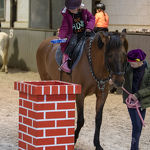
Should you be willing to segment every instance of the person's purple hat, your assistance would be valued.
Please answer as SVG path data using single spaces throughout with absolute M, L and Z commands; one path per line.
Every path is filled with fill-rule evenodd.
M 146 56 L 145 52 L 140 49 L 136 49 L 129 51 L 127 55 L 128 61 L 129 62 L 137 62 L 145 60 Z
M 65 5 L 67 8 L 68 9 L 75 9 L 80 7 L 82 2 L 82 0 L 65 0 Z

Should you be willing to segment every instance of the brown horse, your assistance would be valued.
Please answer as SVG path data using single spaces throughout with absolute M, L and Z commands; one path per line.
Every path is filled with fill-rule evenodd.
M 75 131 L 75 141 L 76 143 L 80 131 L 84 124 L 84 101 L 85 97 L 92 94 L 96 94 L 96 110 L 94 144 L 97 150 L 102 150 L 103 148 L 101 147 L 99 138 L 100 134 L 100 129 L 102 121 L 102 117 L 103 107 L 108 94 L 109 85 L 108 82 L 110 75 L 113 81 L 117 86 L 121 86 L 124 80 L 123 76 L 126 62 L 126 55 L 128 47 L 128 43 L 125 37 L 125 33 L 115 33 L 109 36 L 102 32 L 98 32 L 93 38 L 87 38 L 85 44 L 83 53 L 79 62 L 73 70 L 71 75 L 64 72 L 60 72 L 58 69 L 59 67 L 56 62 L 55 57 L 56 50 L 59 45 L 57 44 L 50 44 L 50 40 L 51 40 L 57 37 L 52 37 L 42 42 L 38 49 L 36 57 L 37 57 L 37 65 L 41 80 L 60 80 L 60 76 L 63 81 L 74 82 L 72 83 L 81 84 L 82 88 L 82 92 L 80 96 L 79 94 L 76 99 L 77 113 L 77 127 Z

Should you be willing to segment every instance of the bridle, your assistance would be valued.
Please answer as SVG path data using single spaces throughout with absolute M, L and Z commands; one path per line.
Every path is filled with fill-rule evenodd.
M 113 76 L 111 75 L 120 75 L 120 76 L 125 74 L 125 71 L 126 65 L 124 65 L 123 71 L 115 72 L 112 71 L 110 66 L 109 63 L 106 63 L 107 69 L 111 77 Z
M 90 37 L 89 45 L 88 54 L 88 60 L 90 67 L 90 71 L 94 80 L 96 81 L 99 91 L 100 90 L 104 91 L 105 87 L 105 84 L 109 81 L 110 77 L 109 77 L 105 79 L 99 79 L 95 74 L 93 68 L 91 54 L 92 43 L 94 39 L 95 35 L 94 37 Z
M 109 63 L 106 63 L 107 71 L 108 69 L 109 74 L 108 78 L 102 79 L 98 78 L 94 72 L 93 67 L 91 53 L 92 43 L 95 37 L 94 35 L 94 37 L 90 37 L 89 45 L 88 52 L 88 60 L 90 67 L 90 71 L 94 80 L 96 81 L 99 91 L 100 90 L 104 91 L 106 83 L 110 80 L 108 79 L 111 79 L 112 75 L 124 75 L 125 73 L 125 67 L 127 65 L 124 65 L 124 70 L 123 68 L 124 71 L 122 72 L 114 72 L 112 71 L 110 66 Z

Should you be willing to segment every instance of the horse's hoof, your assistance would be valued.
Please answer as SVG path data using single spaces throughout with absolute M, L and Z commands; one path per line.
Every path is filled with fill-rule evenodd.
M 103 150 L 103 148 L 101 146 L 97 146 L 95 150 Z

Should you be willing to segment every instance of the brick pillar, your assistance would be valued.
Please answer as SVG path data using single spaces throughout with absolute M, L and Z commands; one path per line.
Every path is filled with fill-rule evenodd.
M 19 139 L 18 144 L 19 150 L 25 150 L 23 149 L 30 150 L 74 150 L 74 140 L 75 118 L 75 104 L 76 94 L 81 94 L 81 86 L 76 84 L 66 83 L 68 82 L 54 81 L 42 81 L 38 82 L 14 82 L 14 89 L 19 91 Z

